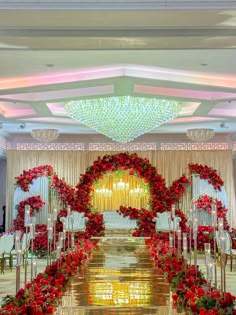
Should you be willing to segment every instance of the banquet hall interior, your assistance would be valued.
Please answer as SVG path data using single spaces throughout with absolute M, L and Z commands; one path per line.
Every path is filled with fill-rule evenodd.
M 75 314 L 82 315 L 167 314 L 236 314 L 234 299 L 236 295 L 236 200 L 235 196 L 236 156 L 236 3 L 232 1 L 157 0 L 153 1 L 136 0 L 118 1 L 44 0 L 8 1 L 0 0 L 0 271 L 0 314 Z

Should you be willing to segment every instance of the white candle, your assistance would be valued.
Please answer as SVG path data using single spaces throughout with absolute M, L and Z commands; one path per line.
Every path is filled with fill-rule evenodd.
M 15 235 L 15 247 L 16 251 L 21 249 L 21 239 L 20 241 L 21 236 L 21 232 L 20 230 L 16 230 Z
M 170 233 L 169 238 L 169 242 L 170 248 L 173 248 L 173 237 Z
M 20 266 L 21 262 L 21 251 L 19 248 L 17 251 L 17 263 L 16 261 L 17 266 Z
M 48 231 L 52 226 L 52 224 L 51 217 L 48 217 L 47 226 Z
M 32 217 L 30 217 L 30 239 L 34 239 L 35 237 L 35 231 L 36 217 L 34 216 Z
M 57 209 L 54 209 L 53 212 L 53 220 L 56 221 L 57 221 Z
M 205 264 L 207 265 L 211 259 L 211 255 L 209 254 L 211 254 L 211 250 L 210 243 L 204 243 L 205 257 Z
M 171 211 L 172 219 L 175 217 L 175 205 L 172 205 Z
M 208 281 L 212 281 L 213 279 L 213 264 L 212 263 L 208 263 L 207 266 L 207 279 Z
M 48 230 L 48 239 L 51 240 L 53 239 L 53 230 L 51 226 Z
M 30 217 L 30 205 L 25 205 L 24 221 L 24 225 L 27 226 L 29 226 L 30 222 L 29 223 Z
M 224 223 L 223 218 L 219 218 L 218 221 L 218 225 L 219 233 L 222 233 L 224 229 Z
M 221 245 L 221 252 L 224 253 L 225 253 L 226 248 L 225 244 L 226 246 L 225 241 L 225 235 L 224 234 L 220 237 L 221 243 L 220 247 Z
M 69 217 L 71 212 L 71 208 L 70 205 L 68 205 L 67 210 L 67 217 Z
M 214 228 L 217 224 L 217 209 L 215 204 L 213 204 L 212 207 L 212 226 L 214 226 Z
M 187 233 L 183 233 L 183 251 L 186 252 L 188 251 L 187 238 Z
M 37 260 L 34 256 L 33 261 L 33 273 L 35 279 L 37 275 Z
M 56 246 L 57 250 L 56 253 L 56 257 L 58 260 L 61 256 L 61 245 L 59 241 L 57 244 L 57 248 Z

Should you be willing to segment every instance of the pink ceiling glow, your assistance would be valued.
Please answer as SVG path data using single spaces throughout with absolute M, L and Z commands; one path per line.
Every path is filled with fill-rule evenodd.
M 134 92 L 144 94 L 159 95 L 164 96 L 168 96 L 181 98 L 185 98 L 209 100 L 215 100 L 231 98 L 236 98 L 236 93 L 233 93 L 214 91 L 198 90 L 188 89 L 172 88 L 159 86 L 155 86 L 143 85 L 135 84 L 134 87 Z
M 52 99 L 56 99 L 75 98 L 85 96 L 103 95 L 112 94 L 114 91 L 114 86 L 112 85 L 106 85 L 106 86 L 84 87 L 86 88 L 70 89 L 58 90 L 42 92 L 37 92 L 21 93 L 8 95 L 4 95 L 4 98 L 27 101 L 43 101 Z
M 74 125 L 78 124 L 78 122 L 69 118 L 65 118 L 49 117 L 38 117 L 36 118 L 27 118 L 23 120 L 26 121 L 39 122 L 52 123 L 56 123 L 60 124 L 58 123 L 67 124 L 76 124 Z
M 199 117 L 195 116 L 193 117 L 184 117 L 176 118 L 167 123 L 167 124 L 178 123 L 195 123 L 211 121 L 216 121 L 220 120 L 217 118 L 203 117 Z
M 14 103 L 4 102 L 0 102 L 0 113 L 6 118 L 20 117 L 25 116 L 29 116 L 36 115 L 36 112 L 32 109 L 30 105 L 26 104 L 20 104 L 20 109 L 18 105 Z
M 229 102 L 224 102 L 218 103 L 215 107 L 211 109 L 209 113 L 210 115 L 221 116 L 232 117 L 236 117 L 236 101 L 231 101 Z
M 139 65 L 131 65 L 114 65 L 97 67 L 85 68 L 75 71 L 66 71 L 48 75 L 49 74 L 27 77 L 19 77 L 8 79 L 4 79 L 0 81 L 0 90 L 41 86 L 74 82 L 79 82 L 102 79 L 120 77 L 130 77 L 143 78 L 175 82 L 205 85 L 206 86 L 214 86 L 232 88 L 236 88 L 236 77 L 224 76 L 216 74 L 186 71 L 177 69 L 150 67 Z
M 122 68 L 119 66 L 109 66 L 105 67 L 101 67 L 95 68 L 83 69 L 76 71 L 64 72 L 56 73 L 52 75 L 43 75 L 28 77 L 22 77 L 9 79 L 0 81 L 0 89 L 5 89 L 22 88 L 29 87 L 42 86 L 54 84 L 58 84 L 74 82 L 79 82 L 98 79 L 116 77 L 122 76 L 123 74 Z

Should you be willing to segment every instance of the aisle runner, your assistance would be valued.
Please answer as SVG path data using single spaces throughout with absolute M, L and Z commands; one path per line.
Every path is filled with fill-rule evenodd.
M 170 287 L 163 275 L 160 275 L 154 266 L 149 253 L 144 243 L 144 239 L 128 237 L 126 238 L 104 238 L 99 241 L 99 250 L 95 254 L 89 265 L 81 268 L 80 272 L 73 280 L 62 300 L 62 309 L 61 314 L 85 315 L 117 315 L 115 314 L 123 315 L 130 314 L 139 315 L 158 314 L 165 315 L 173 314 L 169 307 L 170 295 Z

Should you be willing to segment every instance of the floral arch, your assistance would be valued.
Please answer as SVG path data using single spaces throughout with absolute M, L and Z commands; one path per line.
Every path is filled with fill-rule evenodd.
M 158 173 L 156 168 L 150 164 L 150 162 L 145 158 L 141 158 L 135 153 L 130 154 L 128 153 L 120 153 L 113 155 L 106 155 L 97 159 L 92 166 L 88 167 L 85 173 L 81 178 L 79 183 L 76 187 L 75 197 L 73 202 L 70 204 L 74 210 L 85 213 L 91 220 L 93 206 L 90 201 L 90 196 L 94 183 L 101 178 L 108 172 L 113 172 L 120 170 L 128 171 L 131 176 L 137 176 L 149 184 L 150 192 L 150 210 L 142 209 L 134 209 L 134 212 L 130 207 L 128 212 L 121 206 L 120 211 L 125 215 L 132 215 L 136 210 L 136 216 L 132 218 L 140 219 L 140 217 L 147 217 L 150 221 L 154 215 L 158 212 L 170 211 L 172 205 L 179 201 L 186 188 L 190 183 L 185 176 L 181 176 L 181 178 L 173 183 L 170 188 L 166 187 L 165 181 L 162 176 Z M 143 229 L 142 223 L 139 228 Z M 88 226 L 92 223 L 90 220 Z

